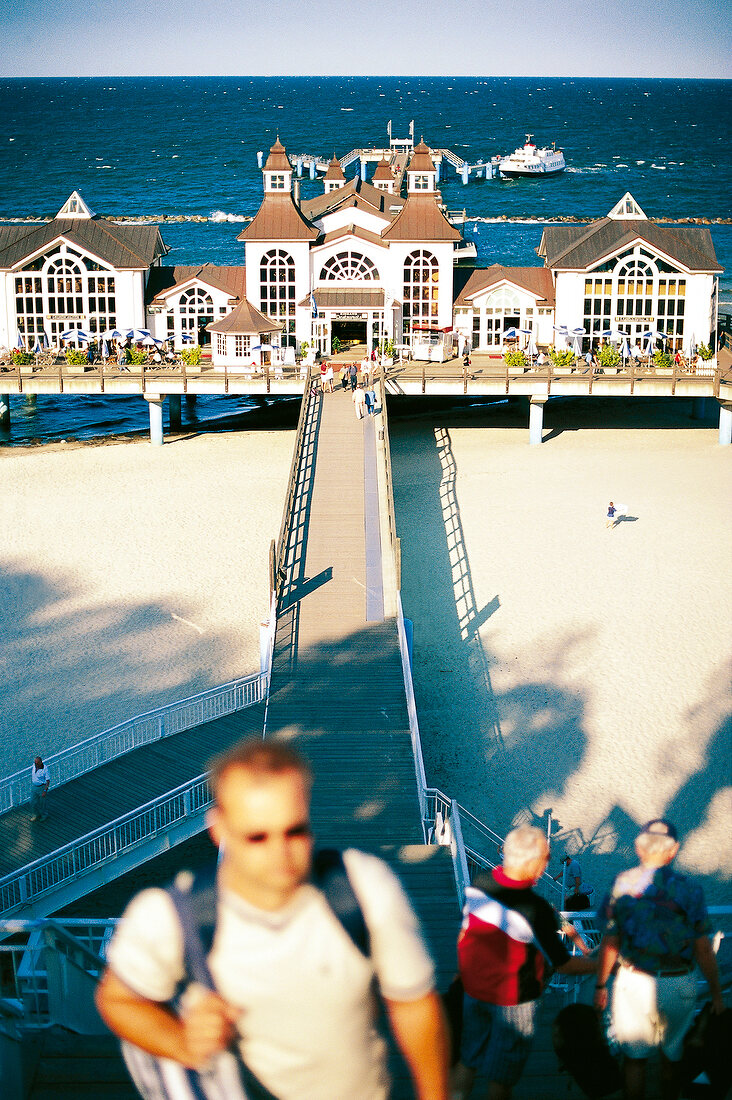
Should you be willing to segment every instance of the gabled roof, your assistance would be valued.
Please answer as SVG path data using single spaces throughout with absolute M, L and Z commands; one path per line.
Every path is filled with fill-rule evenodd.
M 238 235 L 237 240 L 280 240 L 284 241 L 303 240 L 314 240 L 318 235 L 318 231 L 296 205 L 290 192 L 280 193 L 266 192 L 259 210 L 249 225 Z
M 332 308 L 347 307 L 353 309 L 381 308 L 385 306 L 386 292 L 382 289 L 345 287 L 341 286 L 322 287 L 315 287 L 314 294 L 318 308 Z M 310 304 L 310 296 L 298 303 L 301 307 Z
M 551 226 L 544 229 L 539 254 L 545 257 L 547 267 L 557 270 L 586 270 L 641 239 L 652 249 L 666 256 L 692 271 L 717 272 L 722 270 L 717 261 L 710 231 L 705 227 L 665 227 L 644 218 L 620 219 L 607 217 L 592 223 L 588 226 Z
M 86 251 L 116 269 L 146 269 L 167 252 L 157 225 L 120 225 L 95 216 L 86 218 L 56 218 L 42 225 L 0 227 L 0 269 L 14 268 L 28 257 L 42 252 L 61 238 L 81 251 Z
M 383 240 L 430 241 L 440 241 L 444 240 L 457 241 L 462 239 L 460 232 L 450 223 L 439 208 L 434 194 L 410 193 L 401 211 L 397 214 L 392 223 L 382 234 Z
M 402 206 L 405 200 L 399 196 L 386 193 L 355 177 L 339 189 L 305 201 L 300 205 L 304 215 L 311 221 L 318 220 L 340 208 L 352 206 L 380 216 L 390 221 L 395 216 L 390 210 L 391 206 Z
M 78 191 L 73 191 L 56 216 L 60 218 L 90 218 L 94 216 L 94 212 L 90 208 L 85 202 Z
M 539 267 L 506 267 L 497 263 L 487 268 L 474 269 L 455 301 L 456 305 L 470 304 L 477 295 L 484 293 L 503 283 L 509 283 L 532 294 L 540 302 L 554 304 L 555 294 L 551 271 L 547 268 Z
M 186 265 L 166 266 L 154 268 L 151 272 L 146 289 L 146 304 L 165 299 L 174 291 L 181 289 L 188 283 L 200 282 L 215 289 L 227 292 L 232 299 L 244 299 L 246 294 L 246 267 L 218 267 L 211 264 L 195 265 Z
M 618 220 L 641 219 L 646 219 L 646 215 L 630 193 L 626 192 L 622 199 L 616 204 L 608 214 L 608 218 Z
M 220 320 L 207 326 L 207 331 L 219 333 L 228 333 L 234 335 L 256 335 L 269 332 L 276 332 L 282 329 L 282 324 L 267 317 L 254 307 L 246 298 L 236 305 L 232 311 Z
M 350 224 L 333 230 L 327 233 L 318 241 L 318 245 L 325 245 L 330 244 L 337 240 L 347 237 L 353 237 L 384 247 L 384 243 L 381 236 L 377 233 L 372 232 L 354 224 Z

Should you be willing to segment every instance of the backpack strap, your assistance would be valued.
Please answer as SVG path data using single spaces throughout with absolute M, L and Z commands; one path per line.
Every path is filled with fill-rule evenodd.
M 181 927 L 183 942 L 183 965 L 186 978 L 199 984 L 212 991 L 216 989 L 208 964 L 208 955 L 212 947 L 216 924 L 216 905 L 217 901 L 216 868 L 212 866 L 191 876 L 187 873 L 178 876 L 168 891 Z
M 336 849 L 320 849 L 314 853 L 311 876 L 311 882 L 320 889 L 333 912 L 356 947 L 364 957 L 370 958 L 370 934 L 363 912 L 348 875 L 344 862 L 342 852 Z

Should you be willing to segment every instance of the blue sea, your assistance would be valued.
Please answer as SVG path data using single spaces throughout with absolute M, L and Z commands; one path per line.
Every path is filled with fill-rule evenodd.
M 244 247 L 236 239 L 243 219 L 256 213 L 263 192 L 256 153 L 265 153 L 279 134 L 290 154 L 344 155 L 353 147 L 388 145 L 387 122 L 395 137 L 406 137 L 413 119 L 415 140 L 450 149 L 471 163 L 513 151 L 530 131 L 539 145 L 557 143 L 569 164 L 565 174 L 547 180 L 471 181 L 466 188 L 452 171 L 440 183 L 448 209 L 467 211 L 467 235 L 476 241 L 479 263 L 534 264 L 543 224 L 559 218 L 589 219 L 603 216 L 629 190 L 649 217 L 708 220 L 720 263 L 727 269 L 721 281 L 721 300 L 732 301 L 732 153 L 726 128 L 719 123 L 720 105 L 728 101 L 729 85 L 725 81 L 510 78 L 221 77 L 17 79 L 0 82 L 0 222 L 52 217 L 74 189 L 103 217 L 158 220 L 170 251 L 166 263 L 242 264 Z M 39 398 L 31 408 L 19 397 L 12 399 L 13 424 L 6 445 L 146 431 L 148 411 L 142 398 Z M 246 423 L 247 399 L 222 397 L 198 400 L 195 426 Z M 322 192 L 322 182 L 303 179 L 302 197 Z

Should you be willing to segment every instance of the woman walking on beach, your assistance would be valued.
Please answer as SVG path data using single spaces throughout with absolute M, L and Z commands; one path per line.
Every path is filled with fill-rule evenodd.
M 612 501 L 611 501 L 608 506 L 606 521 L 606 528 L 613 528 L 616 524 L 617 509 Z

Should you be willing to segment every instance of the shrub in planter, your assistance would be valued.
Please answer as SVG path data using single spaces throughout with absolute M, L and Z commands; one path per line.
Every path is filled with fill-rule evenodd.
M 598 360 L 599 364 L 602 369 L 610 369 L 619 367 L 621 359 L 620 353 L 617 347 L 611 344 L 603 344 L 600 348 L 598 354 Z
M 525 367 L 527 364 L 526 356 L 523 350 L 517 349 L 509 350 L 504 353 L 504 359 L 507 366 L 513 368 Z
M 575 356 L 574 352 L 571 348 L 559 349 L 552 347 L 548 353 L 554 367 L 568 367 L 572 366 L 575 360 Z
M 672 359 L 671 355 L 661 349 L 657 349 L 654 353 L 653 357 L 654 367 L 661 369 L 670 369 L 672 366 Z
M 15 349 L 12 354 L 13 364 L 28 365 L 35 361 L 35 357 L 32 353 Z
M 335 335 L 332 340 L 332 350 L 334 354 L 338 354 L 341 350 L 341 343 L 340 339 Z
M 301 356 L 304 357 L 307 355 L 308 350 L 310 346 L 308 341 L 302 341 L 300 346 Z
M 128 364 L 139 365 L 143 364 L 147 358 L 147 352 L 144 350 L 131 347 L 126 349 L 126 361 Z
M 202 353 L 200 346 L 196 345 L 195 346 L 182 349 L 181 354 L 182 361 L 187 365 L 192 366 L 198 365 L 201 361 Z
M 700 358 L 704 361 L 708 361 L 712 358 L 714 353 L 712 349 L 709 345 L 705 344 L 700 344 L 697 349 L 698 354 Z
M 84 349 L 70 347 L 66 349 L 65 358 L 66 356 L 67 363 L 75 365 L 86 364 L 87 362 L 87 353 Z

